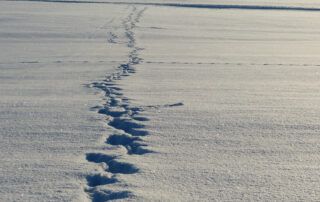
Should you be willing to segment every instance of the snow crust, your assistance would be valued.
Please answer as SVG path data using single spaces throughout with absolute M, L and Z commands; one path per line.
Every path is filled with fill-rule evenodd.
M 319 197 L 319 146 L 318 134 L 320 129 L 319 80 L 320 53 L 319 42 L 320 13 L 315 10 L 290 8 L 320 8 L 316 1 L 197 1 L 144 1 L 113 4 L 106 1 L 71 2 L 19 1 L 0 1 L 0 139 L 0 201 L 91 201 L 126 200 L 139 201 L 317 201 Z M 238 8 L 207 6 L 198 5 L 237 5 Z

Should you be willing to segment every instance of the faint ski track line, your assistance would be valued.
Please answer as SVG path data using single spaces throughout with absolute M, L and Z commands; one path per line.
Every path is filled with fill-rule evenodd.
M 195 62 L 173 61 L 140 61 L 139 65 L 140 64 L 170 64 L 191 65 L 226 65 L 247 66 L 286 66 L 307 67 L 315 67 L 320 66 L 320 64 L 311 64 L 307 63 L 303 64 L 291 63 L 255 63 L 233 62 Z M 125 61 L 112 61 L 114 60 L 106 61 L 101 60 L 99 61 L 91 61 L 85 60 L 81 61 L 71 60 L 59 60 L 55 61 L 50 61 L 46 62 L 42 61 L 27 61 L 0 63 L 0 65 L 4 65 L 25 64 L 46 64 L 50 63 L 55 64 L 69 64 L 67 63 L 74 64 L 81 64 L 81 63 L 85 64 L 108 63 L 125 63 Z M 107 41 L 110 43 L 117 43 L 119 44 L 121 42 L 117 42 L 109 40 Z
M 250 10 L 269 10 L 292 11 L 300 11 L 315 12 L 319 12 L 320 8 L 304 7 L 277 6 L 257 5 L 239 5 L 233 4 L 235 5 L 215 4 L 199 4 L 177 3 L 154 3 L 132 2 L 124 2 L 118 1 L 120 2 L 106 1 L 90 1 L 72 0 L 68 1 L 60 0 L 4 0 L 7 1 L 18 1 L 33 2 L 56 3 L 71 3 L 94 4 L 107 4 L 130 5 L 153 6 L 175 7 L 186 8 L 211 9 L 227 9 Z
M 24 64 L 61 64 L 82 64 L 80 63 L 86 64 L 91 63 L 89 64 L 106 63 L 121 63 L 124 61 L 112 61 L 114 60 L 106 61 L 100 60 L 96 61 L 92 61 L 84 60 L 80 61 L 74 60 L 58 60 L 56 61 L 29 61 L 11 62 L 5 62 L 1 63 L 0 61 L 0 65 L 7 65 Z
M 174 61 L 145 61 L 142 63 L 149 64 L 170 64 L 187 65 L 224 65 L 243 66 L 288 66 L 307 67 L 315 67 L 320 66 L 320 64 L 311 64 L 305 63 L 307 64 L 286 63 L 253 63 L 235 62 L 192 62 Z

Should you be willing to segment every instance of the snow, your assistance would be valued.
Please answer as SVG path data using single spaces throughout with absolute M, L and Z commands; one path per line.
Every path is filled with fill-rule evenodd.
M 175 6 L 152 6 L 145 3 L 177 3 L 173 1 L 139 1 L 145 4 L 101 4 L 96 1 L 89 3 L 78 3 L 2 1 L 0 5 L 0 44 L 2 48 L 0 56 L 0 160 L 0 201 L 100 201 L 113 200 L 158 201 L 317 201 L 319 197 L 319 146 L 318 134 L 320 129 L 319 80 L 319 12 L 299 10 L 233 9 L 224 9 Z M 318 3 L 314 1 L 206 1 L 196 2 L 191 0 L 178 3 L 203 4 L 302 7 L 317 7 Z
M 144 171 L 135 179 L 128 179 L 137 192 L 147 201 L 155 198 L 165 201 L 298 201 L 315 201 L 319 198 L 316 184 L 319 179 L 318 149 L 319 115 L 319 48 L 315 45 L 320 40 L 316 35 L 319 26 L 314 19 L 320 16 L 316 13 L 267 11 L 219 11 L 181 9 L 149 8 L 145 13 L 137 31 L 138 45 L 145 48 L 140 55 L 146 63 L 137 66 L 137 73 L 120 82 L 126 96 L 132 98 L 132 105 L 143 106 L 154 105 L 161 106 L 171 103 L 183 102 L 183 106 L 171 107 L 161 107 L 143 112 L 142 115 L 150 119 L 145 126 L 151 135 L 144 138 L 149 148 L 157 153 L 144 156 L 142 161 L 136 162 Z M 156 22 L 158 29 L 150 29 Z
M 85 161 L 85 154 L 90 150 L 101 149 L 100 139 L 108 133 L 102 122 L 104 118 L 89 110 L 102 101 L 96 91 L 85 86 L 95 80 L 103 79 L 105 74 L 114 70 L 114 65 L 121 62 L 127 53 L 126 47 L 115 47 L 107 43 L 104 25 L 112 19 L 116 23 L 126 9 L 122 7 L 115 6 L 111 8 L 91 5 L 87 6 L 29 3 L 0 2 L 0 44 L 1 48 L 0 61 L 0 138 L 0 160 L 0 201 L 82 201 L 88 197 L 83 190 L 86 185 L 86 176 L 94 170 L 94 166 Z M 88 9 L 96 11 L 88 13 Z

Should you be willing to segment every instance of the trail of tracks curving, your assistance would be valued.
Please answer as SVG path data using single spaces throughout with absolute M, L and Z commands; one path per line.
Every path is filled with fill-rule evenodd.
M 142 60 L 139 56 L 139 53 L 142 49 L 137 46 L 134 29 L 142 16 L 145 8 L 132 7 L 131 11 L 127 17 L 123 19 L 122 24 L 126 41 L 126 45 L 130 50 L 128 57 L 128 61 L 118 66 L 117 71 L 107 76 L 102 82 L 94 82 L 91 86 L 102 90 L 105 94 L 106 102 L 103 108 L 98 109 L 98 113 L 106 115 L 108 122 L 107 124 L 114 129 L 115 133 L 109 136 L 106 141 L 106 144 L 123 146 L 127 151 L 127 155 L 141 155 L 152 151 L 147 149 L 142 137 L 148 135 L 148 132 L 142 128 L 144 128 L 143 121 L 147 121 L 147 118 L 139 115 L 142 110 L 141 108 L 131 106 L 128 98 L 123 95 L 121 88 L 117 87 L 116 81 L 132 74 L 135 73 L 135 66 L 142 62 Z M 126 198 L 134 195 L 128 190 L 114 192 L 110 190 L 101 189 L 101 186 L 111 184 L 118 183 L 117 174 L 133 174 L 139 172 L 139 168 L 135 165 L 118 160 L 120 156 L 104 154 L 102 150 L 101 152 L 89 153 L 86 154 L 86 159 L 90 162 L 100 165 L 99 171 L 94 172 L 87 176 L 87 186 L 86 191 L 92 200 L 94 202 L 96 202 Z M 117 39 L 117 35 L 112 34 L 113 39 Z M 114 43 L 117 41 L 113 40 L 110 42 Z

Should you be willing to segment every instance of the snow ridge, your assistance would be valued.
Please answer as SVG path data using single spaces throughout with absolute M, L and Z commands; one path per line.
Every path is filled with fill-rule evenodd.
M 145 9 L 138 9 L 132 6 L 132 10 L 128 16 L 123 20 L 122 25 L 125 31 L 125 36 L 127 41 L 126 45 L 131 50 L 128 57 L 128 61 L 120 65 L 115 73 L 108 75 L 104 81 L 100 82 L 94 82 L 91 86 L 99 89 L 104 92 L 107 101 L 104 105 L 104 107 L 99 109 L 98 113 L 106 115 L 108 121 L 108 125 L 118 132 L 109 136 L 106 141 L 106 144 L 123 146 L 127 151 L 127 155 L 141 155 L 146 153 L 153 152 L 144 147 L 148 146 L 143 141 L 142 136 L 148 135 L 148 131 L 142 129 L 144 128 L 143 121 L 149 121 L 146 117 L 139 116 L 139 113 L 142 109 L 138 107 L 131 107 L 128 98 L 125 97 L 121 91 L 122 89 L 118 87 L 115 82 L 131 74 L 135 73 L 135 65 L 139 64 L 142 60 L 139 56 L 139 52 L 141 48 L 137 47 L 134 30 L 136 23 L 138 23 Z M 105 153 L 86 153 L 86 159 L 90 162 L 100 164 L 100 170 L 87 176 L 87 182 L 88 188 L 85 190 L 91 198 L 93 202 L 97 202 L 131 197 L 134 195 L 129 191 L 119 191 L 115 192 L 110 190 L 104 190 L 101 186 L 119 182 L 116 175 L 119 174 L 133 174 L 139 172 L 139 168 L 135 165 L 118 160 L 120 156 L 103 154 Z M 117 43 L 116 40 L 111 40 L 110 43 Z M 113 39 L 118 37 L 112 33 Z

